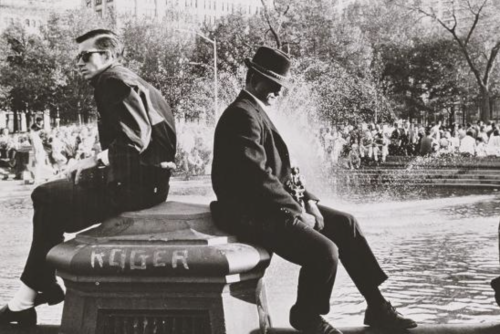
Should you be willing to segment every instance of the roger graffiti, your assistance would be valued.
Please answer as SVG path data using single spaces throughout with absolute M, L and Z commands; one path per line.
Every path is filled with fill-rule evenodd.
M 122 269 L 139 270 L 145 270 L 149 267 L 165 267 L 169 266 L 174 269 L 183 268 L 181 269 L 189 270 L 188 259 L 188 250 L 177 250 L 173 251 L 159 250 L 151 250 L 153 251 L 138 249 L 126 249 L 115 248 L 111 249 L 93 249 L 90 256 L 90 263 L 92 268 L 118 267 Z

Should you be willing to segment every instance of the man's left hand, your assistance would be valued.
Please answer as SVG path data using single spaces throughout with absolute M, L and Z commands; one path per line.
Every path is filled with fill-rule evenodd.
M 321 231 L 324 227 L 324 219 L 317 205 L 317 202 L 312 200 L 308 200 L 305 204 L 305 208 L 306 212 L 314 216 L 316 220 L 316 224 L 314 228 L 318 231 Z
M 97 166 L 97 159 L 94 157 L 90 157 L 79 161 L 75 164 L 66 170 L 65 174 L 69 179 L 73 179 L 73 181 L 75 185 L 78 184 L 80 177 L 82 171 L 88 169 L 92 168 Z M 73 178 L 73 174 L 74 174 L 74 178 Z

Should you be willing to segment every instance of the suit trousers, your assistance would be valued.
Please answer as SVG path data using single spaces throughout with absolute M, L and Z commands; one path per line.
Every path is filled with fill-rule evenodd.
M 79 231 L 125 211 L 141 210 L 158 204 L 166 200 L 168 192 L 168 177 L 156 186 L 152 183 L 148 185 L 127 186 L 119 184 L 113 185 L 75 185 L 72 180 L 62 179 L 49 182 L 36 187 L 31 195 L 34 207 L 33 228 L 33 237 L 31 247 L 25 267 L 20 280 L 35 291 L 43 291 L 55 282 L 55 270 L 46 262 L 46 256 L 51 248 L 64 241 L 64 233 L 73 233 Z
M 296 307 L 307 312 L 318 314 L 327 314 L 330 309 L 330 299 L 335 280 L 339 258 L 343 265 L 360 292 L 364 295 L 367 291 L 372 291 L 388 278 L 378 263 L 356 220 L 352 215 L 320 205 L 319 208 L 324 218 L 324 230 L 316 231 L 297 219 L 291 223 L 279 224 L 271 231 L 266 231 L 260 238 L 264 246 L 286 260 L 301 266 L 299 277 Z

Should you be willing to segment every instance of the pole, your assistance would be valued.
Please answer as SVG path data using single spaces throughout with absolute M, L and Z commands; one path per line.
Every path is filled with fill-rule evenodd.
M 214 114 L 215 118 L 214 122 L 215 121 L 217 120 L 218 112 L 218 88 L 217 69 L 217 55 L 216 40 L 215 37 L 213 41 L 214 59 L 214 93 L 215 107 L 214 105 L 215 110 Z

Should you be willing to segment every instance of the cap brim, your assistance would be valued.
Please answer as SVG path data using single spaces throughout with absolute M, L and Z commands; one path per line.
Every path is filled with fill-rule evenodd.
M 293 86 L 290 80 L 283 80 L 279 78 L 269 75 L 264 72 L 261 71 L 254 66 L 253 67 L 253 62 L 248 58 L 247 57 L 244 61 L 247 67 L 252 70 L 267 78 L 276 83 L 277 83 L 286 88 L 290 88 Z

